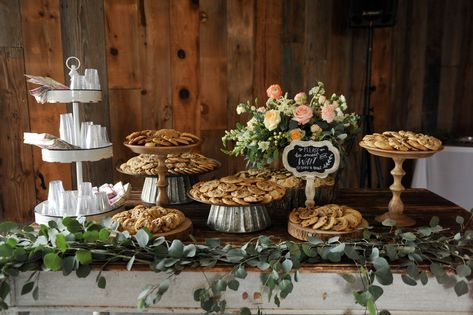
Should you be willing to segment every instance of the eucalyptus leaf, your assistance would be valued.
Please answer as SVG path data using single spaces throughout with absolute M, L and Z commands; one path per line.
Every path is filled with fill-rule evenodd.
M 341 243 L 337 245 L 331 248 L 330 247 L 330 252 L 335 253 L 343 253 L 345 248 L 345 244 L 343 243 Z
M 128 261 L 126 267 L 127 270 L 130 271 L 131 271 L 135 260 L 135 255 L 133 255 Z
M 0 300 L 5 300 L 9 293 L 10 293 L 10 288 L 11 290 L 9 283 L 7 281 L 4 281 L 0 282 Z
M 240 315 L 251 315 L 251 312 L 249 308 L 245 307 L 244 307 L 240 309 Z
M 407 273 L 411 278 L 416 279 L 419 275 L 419 271 L 417 267 L 417 265 L 413 264 L 409 264 L 406 269 Z
M 381 284 L 384 285 L 388 285 L 392 284 L 393 280 L 393 276 L 389 268 L 384 268 L 380 270 L 377 270 L 375 273 L 376 280 Z
M 391 313 L 390 312 L 386 310 L 382 310 L 378 315 L 391 315 Z
M 443 268 L 440 264 L 433 262 L 435 263 L 431 263 L 430 268 L 430 270 L 435 277 L 439 277 L 445 275 L 445 272 Z
M 466 277 L 470 275 L 471 273 L 471 269 L 468 265 L 462 264 L 461 264 L 456 267 L 456 274 L 460 277 Z
M 91 269 L 90 265 L 79 265 L 79 266 L 76 270 L 76 274 L 78 278 L 85 278 L 90 274 L 91 270 Z
M 77 264 L 76 260 L 74 256 L 68 256 L 63 259 L 63 266 L 62 271 L 63 269 L 63 275 L 66 276 L 70 274 L 74 270 L 77 268 Z
M 314 235 L 309 235 L 308 240 L 310 244 L 315 245 L 323 244 L 324 243 L 320 238 L 316 237 L 312 236 Z
M 337 236 L 332 237 L 327 240 L 327 243 L 330 244 L 334 243 L 339 241 L 340 237 L 340 236 L 337 235 Z
M 207 238 L 209 239 L 205 239 L 205 243 L 208 247 L 212 248 L 216 248 L 220 246 L 220 239 L 212 238 Z
M 374 301 L 375 301 L 380 297 L 381 297 L 384 291 L 383 290 L 380 286 L 375 285 L 371 285 L 368 289 L 368 290 L 372 296 Z
M 235 277 L 242 279 L 245 279 L 247 275 L 247 273 L 243 265 L 239 265 L 237 269 L 234 272 Z
M 340 274 L 339 274 L 345 281 L 351 284 L 354 284 L 356 282 L 356 278 L 352 274 L 346 273 L 342 273 Z
M 57 271 L 61 269 L 63 261 L 61 257 L 58 254 L 54 253 L 49 253 L 45 255 L 43 259 L 43 262 L 47 268 L 51 269 L 53 271 Z
M 389 264 L 385 258 L 383 257 L 377 257 L 373 260 L 373 264 L 376 270 L 378 271 L 384 269 L 390 269 Z
M 81 249 L 77 251 L 75 256 L 78 262 L 83 265 L 89 265 L 92 261 L 92 255 L 90 251 L 89 250 Z
M 32 296 L 35 301 L 38 300 L 39 296 L 39 288 L 40 287 L 36 286 L 33 291 L 32 294 Z
M 461 296 L 468 293 L 469 289 L 468 290 L 468 285 L 464 280 L 460 280 L 462 281 L 457 282 L 454 288 L 455 292 L 458 295 L 456 296 Z
M 108 240 L 110 233 L 110 231 L 106 228 L 102 228 L 99 232 L 99 240 L 103 242 L 107 240 Z
M 170 285 L 170 281 L 167 279 L 163 280 L 159 285 L 158 289 L 158 293 L 163 294 L 168 290 Z
M 18 230 L 18 224 L 14 222 L 10 221 L 5 221 L 1 223 L 0 224 L 0 232 L 12 232 Z
M 461 216 L 457 216 L 456 219 L 456 223 L 460 224 L 460 225 L 464 224 L 464 220 L 465 221 L 463 217 Z
M 138 244 L 141 248 L 145 248 L 147 245 L 149 241 L 149 235 L 144 229 L 140 229 L 135 235 L 136 240 Z
M 237 291 L 239 287 L 239 283 L 240 284 L 238 280 L 234 279 L 233 279 L 229 281 L 227 285 L 229 289 L 236 291 Z
M 185 245 L 183 249 L 183 256 L 186 257 L 194 257 L 196 253 L 196 246 L 193 244 L 187 244 L 189 245 Z
M 23 295 L 27 294 L 33 290 L 35 283 L 33 282 L 28 282 L 24 284 L 21 290 L 21 295 Z
M 292 260 L 288 259 L 287 259 L 283 261 L 282 266 L 283 270 L 285 273 L 289 273 L 291 270 L 293 266 L 293 264 Z
M 219 279 L 214 281 L 213 282 L 211 286 L 212 290 L 214 293 L 218 293 L 226 290 L 227 283 L 223 279 Z
M 412 278 L 409 275 L 403 274 L 401 276 L 402 281 L 408 285 L 412 286 L 416 286 L 417 284 L 416 280 Z
M 375 247 L 374 248 L 373 247 L 369 258 L 372 262 L 373 261 L 377 258 L 379 257 L 379 249 Z
M 392 219 L 386 219 L 382 221 L 382 225 L 385 226 L 392 227 L 396 226 L 396 221 Z
M 416 239 L 416 237 L 414 233 L 410 232 L 406 232 L 401 234 L 402 238 L 407 241 L 415 241 Z
M 429 224 L 432 227 L 438 226 L 439 224 L 439 217 L 437 216 L 433 216 L 430 221 Z
M 419 275 L 420 280 L 422 284 L 422 285 L 426 285 L 428 282 L 428 276 L 426 272 L 421 272 Z
M 176 239 L 174 239 L 168 251 L 170 256 L 175 258 L 179 258 L 183 257 L 184 246 L 182 242 L 180 240 Z
M 97 284 L 99 288 L 104 289 L 106 288 L 106 281 L 105 277 L 102 276 L 98 278 Z
M 67 249 L 68 247 L 66 239 L 64 235 L 60 234 L 59 234 L 57 235 L 56 236 L 55 243 L 57 248 L 62 252 L 64 253 Z

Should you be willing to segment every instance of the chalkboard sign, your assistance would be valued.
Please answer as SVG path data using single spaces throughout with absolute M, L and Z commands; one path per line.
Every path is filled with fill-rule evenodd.
M 329 174 L 334 172 L 338 169 L 340 157 L 339 150 L 328 141 L 292 141 L 290 145 L 285 148 L 283 152 L 283 161 L 284 167 L 295 175 L 299 177 L 305 176 L 325 178 Z

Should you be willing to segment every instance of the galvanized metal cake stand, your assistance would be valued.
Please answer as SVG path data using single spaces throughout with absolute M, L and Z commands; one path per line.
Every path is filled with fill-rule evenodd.
M 158 178 L 151 182 L 156 184 L 157 198 L 156 196 L 155 204 L 159 206 L 166 206 L 172 204 L 168 194 L 168 187 L 167 168 L 165 164 L 166 159 L 168 154 L 177 154 L 187 152 L 189 152 L 200 145 L 200 141 L 193 144 L 180 146 L 158 147 L 144 147 L 146 146 L 123 144 L 127 147 L 133 152 L 140 154 L 152 154 L 157 156 L 158 162 Z
M 212 204 L 195 198 L 189 194 L 188 195 L 190 198 L 198 202 L 208 204 L 210 205 L 210 209 L 207 221 L 207 226 L 216 231 L 228 233 L 248 233 L 260 231 L 266 229 L 271 225 L 271 219 L 265 205 L 251 204 L 253 205 L 236 205 Z

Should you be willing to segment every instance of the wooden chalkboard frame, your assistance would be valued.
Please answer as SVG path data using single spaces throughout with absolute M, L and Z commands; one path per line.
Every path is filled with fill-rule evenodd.
M 326 178 L 329 174 L 333 173 L 338 170 L 340 162 L 340 155 L 339 150 L 329 141 L 326 140 L 322 141 L 292 141 L 288 146 L 284 148 L 283 153 L 282 161 L 285 168 L 292 173 L 297 177 L 302 177 L 315 176 L 321 178 Z M 334 163 L 331 168 L 326 169 L 322 172 L 312 171 L 313 172 L 308 171 L 300 172 L 289 164 L 288 157 L 291 151 L 296 149 L 296 147 L 313 147 L 320 148 L 327 147 L 330 152 L 333 153 L 335 159 Z

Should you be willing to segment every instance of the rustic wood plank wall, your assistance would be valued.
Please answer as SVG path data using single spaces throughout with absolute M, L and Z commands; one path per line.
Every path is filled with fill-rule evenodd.
M 264 101 L 266 87 L 273 83 L 280 83 L 290 94 L 309 89 L 318 80 L 325 82 L 329 92 L 344 93 L 352 110 L 360 113 L 362 108 L 367 34 L 367 29 L 353 29 L 348 26 L 348 2 L 343 0 L 256 1 L 248 0 L 0 0 L 0 105 L 3 121 L 0 128 L 4 136 L 0 142 L 1 155 L 0 172 L 0 217 L 27 221 L 32 219 L 32 207 L 47 196 L 47 183 L 60 177 L 71 188 L 74 181 L 70 166 L 42 162 L 39 149 L 22 145 L 22 131 L 58 133 L 58 115 L 68 110 L 65 105 L 38 105 L 28 94 L 23 72 L 40 75 L 49 75 L 61 81 L 68 77 L 63 64 L 68 55 L 77 55 L 85 66 L 99 69 L 104 96 L 102 104 L 82 106 L 82 120 L 92 120 L 108 127 L 114 146 L 114 159 L 88 164 L 85 176 L 97 184 L 119 180 L 130 181 L 136 187 L 142 184 L 142 179 L 126 177 L 113 170 L 117 164 L 134 155 L 120 143 L 127 134 L 138 129 L 173 127 L 197 133 L 203 138 L 202 152 L 223 162 L 222 168 L 212 176 L 231 173 L 246 166 L 242 159 L 229 158 L 220 151 L 222 134 L 240 119 L 235 112 L 236 104 L 254 98 Z M 376 88 L 372 95 L 375 131 L 401 128 L 429 132 L 442 132 L 460 135 L 473 135 L 473 90 L 468 86 L 473 78 L 473 3 L 468 0 L 421 0 L 417 1 L 399 0 L 395 27 L 375 29 L 374 38 L 372 81 Z M 357 186 L 360 149 L 355 146 L 349 166 L 352 170 L 344 181 L 347 186 Z M 389 161 L 383 160 L 384 186 L 389 184 Z

